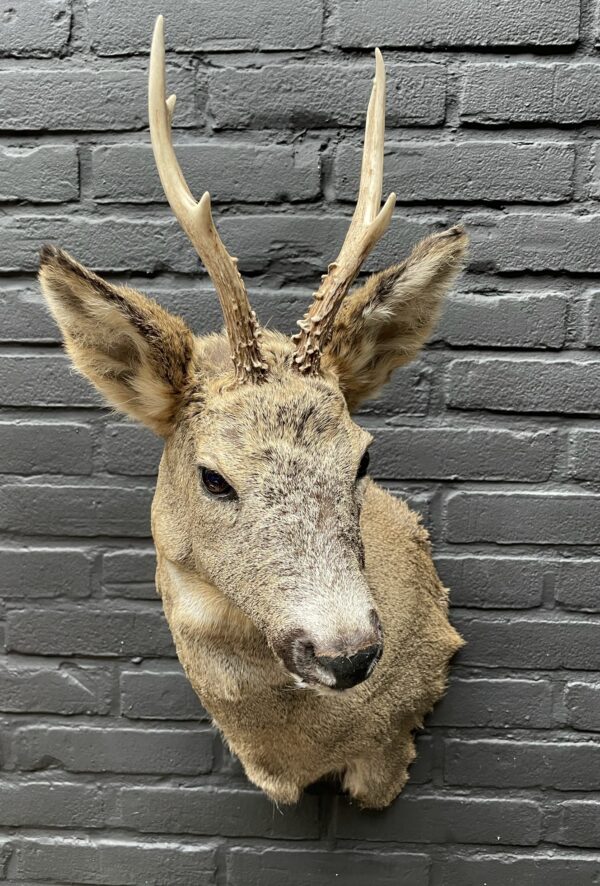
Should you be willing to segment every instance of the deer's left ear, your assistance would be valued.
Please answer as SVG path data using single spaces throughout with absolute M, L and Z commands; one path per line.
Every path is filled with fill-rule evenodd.
M 65 252 L 50 246 L 42 248 L 40 266 L 40 281 L 45 296 L 64 337 L 66 348 L 74 364 L 98 389 L 112 405 L 147 425 L 159 435 L 166 436 L 172 429 L 192 367 L 194 348 L 194 336 L 181 319 L 168 313 L 155 302 L 130 288 L 113 286 L 77 262 Z
M 374 275 L 360 288 L 347 297 L 336 317 L 331 341 L 323 354 L 323 367 L 334 370 L 351 411 L 364 400 L 374 395 L 389 378 L 394 369 L 413 360 L 426 340 L 438 316 L 443 296 L 461 269 L 469 240 L 462 227 L 454 227 L 444 232 L 431 236 L 420 242 L 406 261 Z

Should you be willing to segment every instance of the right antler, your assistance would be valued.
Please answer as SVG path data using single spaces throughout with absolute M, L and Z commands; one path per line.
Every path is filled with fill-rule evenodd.
M 149 119 L 151 138 L 156 164 L 165 194 L 176 217 L 198 253 L 212 280 L 221 304 L 237 381 L 263 380 L 267 373 L 267 365 L 262 358 L 259 345 L 259 330 L 256 317 L 250 306 L 246 290 L 237 266 L 237 260 L 229 255 L 212 221 L 210 195 L 207 191 L 198 202 L 194 199 L 185 181 L 172 145 L 171 123 L 175 105 L 175 94 L 166 99 L 164 32 L 163 15 L 157 18 L 151 48 L 149 78 Z
M 392 192 L 380 211 L 383 175 L 383 162 L 385 119 L 385 70 L 381 52 L 376 48 L 376 73 L 368 108 L 358 200 L 348 232 L 338 257 L 330 265 L 306 315 L 298 324 L 302 330 L 292 337 L 296 344 L 294 364 L 301 373 L 314 374 L 319 370 L 321 353 L 331 338 L 335 317 L 348 290 L 366 258 L 388 227 L 395 204 L 396 195 Z

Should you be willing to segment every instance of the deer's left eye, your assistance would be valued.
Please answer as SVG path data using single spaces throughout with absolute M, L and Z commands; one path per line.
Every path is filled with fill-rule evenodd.
M 234 498 L 236 494 L 232 486 L 216 471 L 204 467 L 200 469 L 202 482 L 207 492 L 216 497 L 223 498 Z
M 370 459 L 370 455 L 368 449 L 363 455 L 358 469 L 356 479 L 358 481 L 365 477 L 367 473 L 369 465 Z

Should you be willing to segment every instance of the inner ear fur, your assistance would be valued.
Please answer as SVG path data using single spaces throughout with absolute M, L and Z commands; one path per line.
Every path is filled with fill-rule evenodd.
M 422 240 L 405 261 L 373 275 L 346 299 L 337 315 L 331 341 L 323 357 L 324 366 L 334 371 L 351 410 L 357 408 L 361 402 L 374 395 L 388 380 L 393 370 L 413 360 L 427 339 L 439 315 L 443 296 L 454 281 L 463 264 L 469 239 L 461 226 L 457 226 Z
M 87 377 L 113 406 L 145 424 L 161 436 L 167 435 L 171 430 L 189 379 L 194 351 L 194 336 L 182 320 L 161 308 L 157 303 L 128 287 L 112 285 L 74 260 L 68 253 L 53 246 L 44 246 L 41 252 L 39 278 L 43 292 L 64 337 L 66 349 L 77 369 Z

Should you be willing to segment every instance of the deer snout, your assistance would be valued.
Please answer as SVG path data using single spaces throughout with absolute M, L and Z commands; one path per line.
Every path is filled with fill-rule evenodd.
M 340 690 L 348 689 L 364 681 L 369 677 L 383 652 L 382 631 L 378 616 L 373 609 L 369 627 L 363 632 L 357 632 L 350 638 L 325 644 L 297 631 L 281 644 L 278 651 L 290 671 L 307 683 L 323 685 L 331 689 Z
M 364 681 L 371 673 L 375 665 L 381 656 L 383 648 L 381 642 L 377 642 L 357 651 L 333 656 L 326 655 L 315 656 L 317 664 L 327 673 L 331 675 L 334 681 L 331 688 L 338 690 L 348 689 Z

